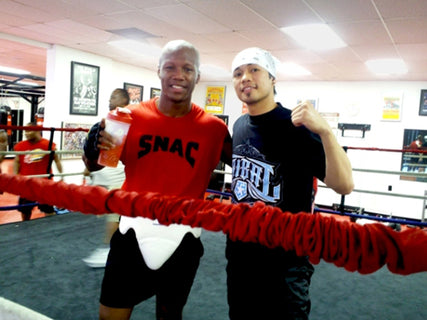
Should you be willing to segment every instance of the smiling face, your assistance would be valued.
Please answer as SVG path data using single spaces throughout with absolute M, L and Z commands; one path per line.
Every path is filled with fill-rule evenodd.
M 200 77 L 198 69 L 198 55 L 194 48 L 183 46 L 174 48 L 164 51 L 160 59 L 159 64 L 158 75 L 161 81 L 162 90 L 160 99 L 164 103 L 168 101 L 175 104 L 180 104 L 191 105 L 191 99 L 192 93 Z
M 261 114 L 269 111 L 275 107 L 274 96 L 274 89 L 275 79 L 271 76 L 269 74 L 267 70 L 255 64 L 245 64 L 236 68 L 233 72 L 233 83 L 235 91 L 239 99 L 247 105 L 249 113 L 253 115 Z

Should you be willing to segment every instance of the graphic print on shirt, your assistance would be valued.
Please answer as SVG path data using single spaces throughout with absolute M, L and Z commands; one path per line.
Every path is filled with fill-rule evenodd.
M 195 164 L 195 157 L 192 156 L 192 152 L 198 151 L 199 147 L 199 143 L 190 141 L 186 144 L 180 139 L 175 139 L 172 141 L 169 137 L 165 137 L 149 135 L 142 135 L 139 142 L 141 149 L 138 153 L 138 159 L 146 155 L 151 152 L 160 152 L 158 151 L 168 152 L 176 154 L 187 161 L 193 168 Z
M 39 162 L 43 160 L 43 157 L 47 154 L 39 153 L 41 154 L 37 154 L 31 153 L 33 154 L 26 154 L 24 157 L 24 163 L 30 164 L 32 163 Z M 35 152 L 39 151 L 41 152 L 45 151 L 39 148 L 30 151 Z
M 233 152 L 232 165 L 232 176 L 233 176 L 231 189 L 234 197 L 237 202 L 246 202 L 253 203 L 257 201 L 261 201 L 278 206 L 281 200 L 282 179 L 278 172 L 279 165 L 266 161 L 264 157 L 255 147 L 245 144 L 236 147 Z

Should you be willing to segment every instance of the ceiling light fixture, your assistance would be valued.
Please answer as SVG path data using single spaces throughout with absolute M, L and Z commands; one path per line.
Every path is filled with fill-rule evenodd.
M 291 37 L 301 45 L 305 48 L 318 51 L 330 50 L 348 46 L 328 25 L 322 24 L 308 24 L 306 25 L 301 25 L 281 28 L 280 30 Z
M 0 72 L 4 72 L 16 74 L 22 74 L 20 75 L 26 74 L 30 74 L 30 72 L 26 70 L 14 68 L 2 66 L 0 66 Z
M 407 67 L 403 60 L 399 59 L 372 59 L 374 60 L 369 60 L 364 63 L 368 68 L 370 70 L 374 73 L 378 75 L 394 75 L 405 74 L 409 71 Z

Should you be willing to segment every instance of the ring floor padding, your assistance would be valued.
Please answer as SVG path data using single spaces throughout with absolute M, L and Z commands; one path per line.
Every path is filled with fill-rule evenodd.
M 0 225 L 0 296 L 56 320 L 98 320 L 98 299 L 104 269 L 90 269 L 82 260 L 101 244 L 104 235 L 105 217 L 75 213 L 70 213 L 30 221 Z M 392 274 L 385 267 L 369 275 L 349 272 L 332 264 L 322 262 L 317 265 L 311 284 L 312 308 L 310 320 L 341 320 L 345 319 L 360 320 L 384 319 L 403 320 L 427 320 L 427 272 L 418 273 L 407 276 Z M 203 231 L 202 235 L 205 251 L 183 317 L 187 320 L 227 320 L 227 316 L 225 258 L 225 234 Z M 135 307 L 132 319 L 155 319 L 154 298 Z
M 54 320 L 51 318 L 49 318 L 41 314 L 23 306 L 8 300 L 0 297 L 0 320 Z

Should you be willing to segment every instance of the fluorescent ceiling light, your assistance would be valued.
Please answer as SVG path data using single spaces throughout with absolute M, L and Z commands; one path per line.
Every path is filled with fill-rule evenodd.
M 287 75 L 296 76 L 302 76 L 311 75 L 312 73 L 306 69 L 299 65 L 295 63 L 291 62 L 286 62 L 288 63 L 281 63 L 279 69 L 280 72 Z
M 161 48 L 157 46 L 149 44 L 144 42 L 126 39 L 127 40 L 122 40 L 112 41 L 108 42 L 108 44 L 125 51 L 135 53 L 141 55 L 148 56 L 153 57 L 151 56 L 159 57 L 161 53 Z
M 30 74 L 30 72 L 29 71 L 20 69 L 7 67 L 3 66 L 0 66 L 0 71 L 3 72 L 18 74 Z
M 408 72 L 408 71 L 407 67 L 403 60 L 399 59 L 377 59 L 375 60 L 369 60 L 365 62 L 366 66 L 374 73 L 379 75 L 383 75 L 404 74 Z
M 330 27 L 324 24 L 310 24 L 306 25 L 301 25 L 281 28 L 281 31 L 288 35 L 298 42 L 301 45 L 308 49 L 319 51 L 325 50 L 329 50 L 343 47 L 348 46 L 335 33 Z

